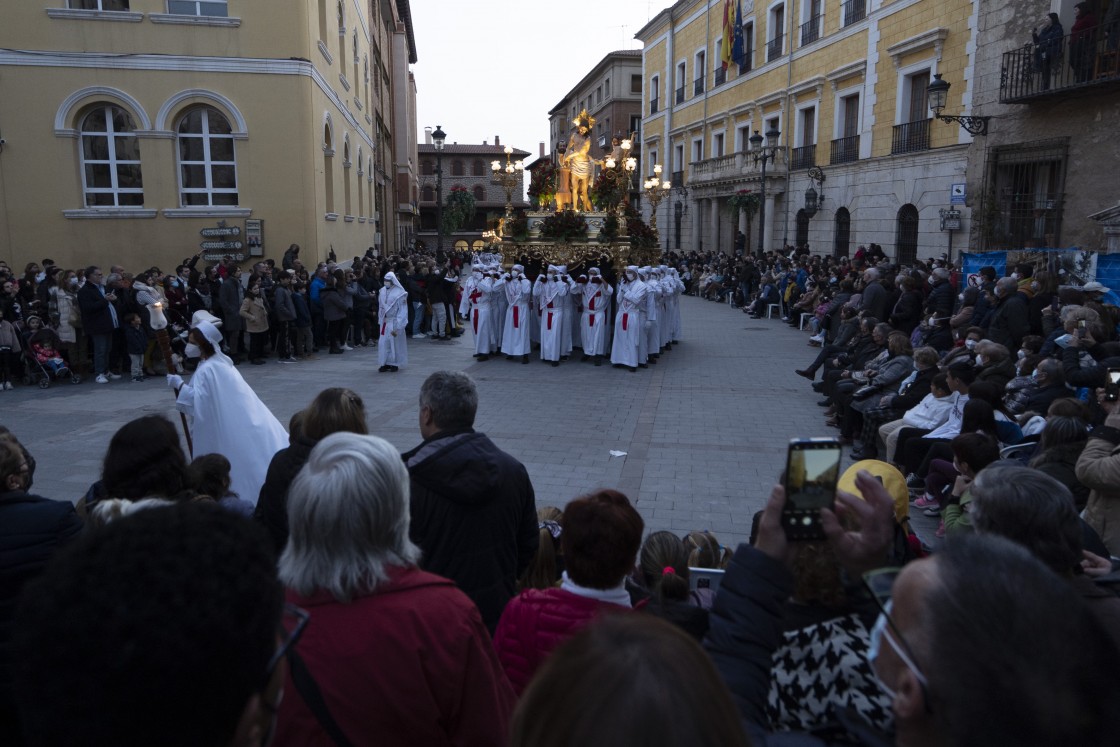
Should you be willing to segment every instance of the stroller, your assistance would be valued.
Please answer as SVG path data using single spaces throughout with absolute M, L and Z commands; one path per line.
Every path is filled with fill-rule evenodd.
M 48 388 L 53 380 L 61 380 L 68 377 L 72 384 L 79 384 L 82 380 L 80 375 L 71 371 L 65 360 L 60 357 L 50 359 L 45 363 L 39 361 L 32 349 L 32 344 L 44 344 L 54 350 L 58 350 L 60 343 L 56 333 L 48 328 L 43 328 L 25 337 L 22 354 L 24 365 L 24 383 L 28 385 L 37 384 L 42 389 Z

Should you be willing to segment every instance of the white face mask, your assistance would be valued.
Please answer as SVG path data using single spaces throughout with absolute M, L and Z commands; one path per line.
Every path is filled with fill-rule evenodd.
M 982 367 L 987 363 L 986 358 L 982 355 L 976 355 L 976 367 Z
M 1026 358 L 1027 357 L 1027 353 L 1025 350 L 1021 349 L 1017 352 L 1017 356 L 1020 361 Z
M 388 288 L 392 287 L 393 283 L 390 281 L 384 281 L 383 283 L 384 287 L 388 289 Z
M 978 341 L 970 339 L 966 339 L 965 344 L 966 348 L 970 350 L 974 348 Z
M 201 358 L 202 352 L 199 346 L 193 343 L 187 343 L 184 348 L 184 352 L 187 358 Z

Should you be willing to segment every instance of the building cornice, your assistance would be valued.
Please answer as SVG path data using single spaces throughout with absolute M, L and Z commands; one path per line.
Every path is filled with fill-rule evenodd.
M 887 52 L 892 59 L 896 69 L 900 68 L 902 59 L 906 55 L 933 48 L 935 52 L 935 60 L 940 63 L 945 40 L 949 34 L 949 29 L 938 27 L 911 37 L 888 47 Z

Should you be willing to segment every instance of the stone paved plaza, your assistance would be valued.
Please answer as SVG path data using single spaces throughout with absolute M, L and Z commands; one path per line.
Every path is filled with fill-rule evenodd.
M 425 377 L 437 369 L 462 369 L 479 383 L 480 405 L 476 427 L 528 466 L 539 504 L 563 506 L 569 499 L 598 487 L 615 487 L 632 497 L 650 530 L 710 529 L 729 547 L 748 538 L 752 514 L 760 508 L 782 468 L 789 438 L 837 434 L 826 426 L 807 383 L 792 372 L 808 363 L 817 350 L 807 346 L 807 335 L 776 320 L 754 320 L 728 306 L 684 296 L 681 301 L 684 332 L 680 344 L 647 369 L 636 372 L 572 361 L 554 368 L 534 359 L 529 366 L 496 357 L 480 363 L 473 360 L 469 333 L 453 342 L 409 341 L 410 365 L 395 374 L 378 374 L 374 347 L 289 365 L 239 366 L 241 372 L 283 424 L 326 386 L 348 386 L 364 397 L 371 431 L 405 451 L 418 443 L 417 394 Z M 164 412 L 180 424 L 163 377 L 131 384 L 127 376 L 108 385 L 55 383 L 47 390 L 24 386 L 0 394 L 0 422 L 12 429 L 38 459 L 34 491 L 48 497 L 76 501 L 96 478 L 110 436 L 130 418 Z M 610 457 L 611 450 L 625 452 L 625 457 Z

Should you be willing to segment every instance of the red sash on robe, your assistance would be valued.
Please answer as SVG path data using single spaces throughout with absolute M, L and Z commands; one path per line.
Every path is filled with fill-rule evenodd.
M 519 308 L 516 304 L 513 308 L 513 324 L 514 328 L 519 328 Z
M 478 332 L 478 325 L 479 313 L 478 309 L 475 309 L 473 319 L 473 329 L 475 334 L 479 333 Z
M 623 331 L 627 331 L 628 325 L 628 313 L 623 313 L 622 327 Z
M 547 316 L 547 329 L 550 330 L 552 329 L 552 325 L 553 313 L 549 312 Z

